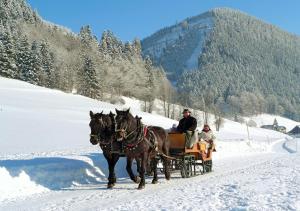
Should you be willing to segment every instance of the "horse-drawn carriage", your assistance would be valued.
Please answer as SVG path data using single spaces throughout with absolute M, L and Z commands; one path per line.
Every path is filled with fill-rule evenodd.
M 207 150 L 204 142 L 196 142 L 191 148 L 187 148 L 185 134 L 173 133 L 167 133 L 163 128 L 155 126 L 145 126 L 141 121 L 141 117 L 135 117 L 128 111 L 120 111 L 116 110 L 117 116 L 111 112 L 108 114 L 90 112 L 91 120 L 89 124 L 91 129 L 90 142 L 94 145 L 99 144 L 108 163 L 109 169 L 108 183 L 107 187 L 112 188 L 116 182 L 116 176 L 114 170 L 116 164 L 120 157 L 125 155 L 127 160 L 126 169 L 131 180 L 139 184 L 138 189 L 143 189 L 145 186 L 145 172 L 149 166 L 153 174 L 152 184 L 156 184 L 158 180 L 157 172 L 158 164 L 158 160 L 162 160 L 162 169 L 166 179 L 170 180 L 170 171 L 180 170 L 182 178 L 185 178 L 212 171 L 212 149 Z M 134 159 L 136 160 L 138 169 L 139 176 L 135 175 L 131 168 Z
M 187 148 L 186 141 L 186 137 L 184 133 L 168 133 L 169 144 L 170 144 L 169 150 L 169 154 L 171 158 L 170 166 L 170 170 L 173 171 L 179 170 L 181 174 L 182 178 L 186 178 L 209 172 L 212 170 L 212 149 L 207 149 L 207 145 L 204 141 L 200 141 L 194 144 L 191 148 Z

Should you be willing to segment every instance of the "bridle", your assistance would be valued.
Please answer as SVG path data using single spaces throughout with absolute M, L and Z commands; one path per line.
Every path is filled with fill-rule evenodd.
M 153 147 L 153 145 L 149 139 L 145 137 L 144 130 L 146 126 L 143 125 L 139 118 L 136 118 L 137 123 L 137 127 L 133 130 L 129 132 L 128 130 L 128 136 L 127 133 L 127 128 L 129 128 L 129 125 L 127 126 L 123 129 L 118 129 L 115 131 L 124 133 L 126 134 L 122 136 L 122 140 L 118 140 L 120 141 L 123 141 L 124 145 L 124 148 L 128 149 L 130 151 L 135 150 L 140 143 L 144 141 L 151 147 Z M 136 136 L 131 139 L 128 138 L 135 133 L 136 132 L 137 132 Z
M 110 145 L 112 144 L 112 140 L 111 140 L 108 142 L 104 142 L 105 139 L 102 139 L 101 136 L 101 129 L 100 131 L 99 129 L 98 134 L 90 134 L 90 137 L 95 139 L 99 144 L 103 146 Z M 99 119 L 101 126 L 101 128 L 106 127 L 103 121 L 103 120 L 101 116 Z M 115 127 L 114 123 L 113 125 L 112 123 L 112 127 Z M 111 131 L 114 131 L 114 128 L 112 128 L 113 130 Z
M 128 131 L 128 127 L 129 129 L 131 125 L 131 121 L 129 124 L 127 124 L 125 128 L 124 128 L 116 129 L 115 132 L 117 133 L 121 133 L 122 135 L 122 137 L 116 140 L 119 141 L 128 140 L 130 136 L 134 134 L 139 128 L 137 127 L 133 130 L 132 131 Z M 119 123 L 116 123 L 116 128 L 117 128 L 117 124 Z

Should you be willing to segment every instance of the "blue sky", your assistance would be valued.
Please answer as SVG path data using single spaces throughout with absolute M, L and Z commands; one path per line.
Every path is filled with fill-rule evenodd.
M 99 38 L 104 30 L 111 29 L 122 41 L 130 41 L 137 37 L 142 39 L 160 29 L 166 26 L 172 25 L 188 17 L 197 15 L 215 7 L 228 7 L 238 9 L 267 22 L 276 25 L 289 32 L 300 35 L 300 0 L 104 0 L 27 0 L 32 7 L 45 19 L 54 23 L 68 27 L 75 32 L 79 32 L 81 26 L 89 24 L 92 28 L 95 35 Z

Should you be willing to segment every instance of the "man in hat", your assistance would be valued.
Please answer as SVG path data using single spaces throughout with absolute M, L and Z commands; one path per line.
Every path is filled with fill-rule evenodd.
M 181 133 L 186 133 L 188 131 L 194 131 L 196 129 L 197 125 L 197 120 L 193 117 L 191 115 L 191 111 L 188 109 L 184 109 L 183 113 L 183 118 L 179 121 L 179 125 L 177 127 L 177 131 Z
M 192 148 L 195 143 L 197 142 L 198 138 L 198 133 L 195 133 L 195 132 L 197 125 L 197 120 L 193 117 L 191 115 L 191 111 L 188 109 L 184 109 L 183 114 L 183 118 L 179 121 L 179 125 L 177 127 L 177 131 L 181 133 L 185 133 L 186 145 L 187 148 Z

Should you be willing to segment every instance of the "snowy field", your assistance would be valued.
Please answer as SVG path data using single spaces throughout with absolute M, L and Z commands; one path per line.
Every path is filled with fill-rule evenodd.
M 158 125 L 167 129 L 171 127 L 176 121 L 156 115 L 141 112 L 139 102 L 125 97 L 125 105 L 118 106 L 93 100 L 88 98 L 39 87 L 15 80 L 0 78 L 0 210 L 201 210 L 300 210 L 300 158 L 299 153 L 300 141 L 274 131 L 257 128 L 249 128 L 250 140 L 248 138 L 246 125 L 226 120 L 223 128 L 217 134 L 217 151 L 214 155 L 214 171 L 209 174 L 188 179 L 182 179 L 178 173 L 173 174 L 171 181 L 166 181 L 161 174 L 159 184 L 153 185 L 149 182 L 151 178 L 147 179 L 148 183 L 145 190 L 140 191 L 136 190 L 137 186 L 130 181 L 125 170 L 124 160 L 119 161 L 116 168 L 118 183 L 113 190 L 106 190 L 107 176 L 107 165 L 99 147 L 89 144 L 89 110 L 108 113 L 116 108 L 121 109 L 131 107 L 132 113 L 143 117 L 143 123 L 150 125 Z M 275 117 L 270 115 L 262 115 L 252 118 L 258 125 L 265 124 L 272 124 Z M 279 124 L 291 128 L 300 123 L 276 116 Z

